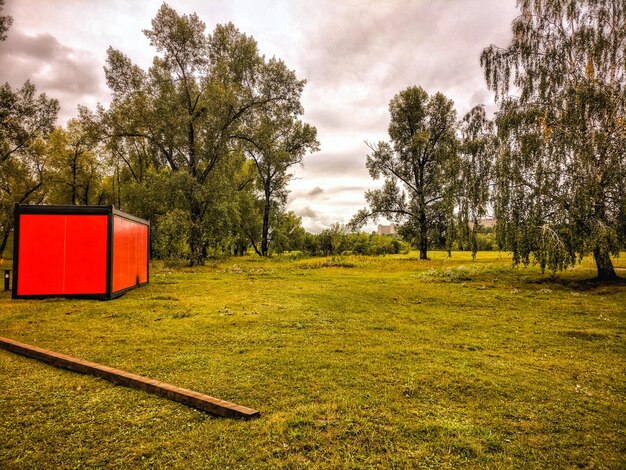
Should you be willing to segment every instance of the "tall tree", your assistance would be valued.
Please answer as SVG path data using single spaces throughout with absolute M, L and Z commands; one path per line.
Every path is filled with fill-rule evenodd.
M 598 279 L 608 280 L 617 278 L 610 256 L 626 245 L 626 128 L 626 4 L 613 0 L 520 0 L 521 15 L 513 22 L 513 40 L 506 49 L 491 45 L 482 52 L 481 59 L 488 85 L 494 90 L 500 103 L 500 111 L 497 119 L 498 133 L 502 146 L 497 163 L 496 215 L 498 219 L 498 236 L 501 243 L 513 250 L 515 262 L 529 263 L 532 259 L 552 270 L 563 269 L 577 262 L 584 254 L 592 253 L 596 263 Z
M 471 109 L 463 118 L 460 124 L 460 135 L 459 152 L 461 159 L 461 183 L 459 187 L 458 202 L 458 210 L 461 240 L 468 243 L 474 258 L 478 249 L 477 240 L 477 234 L 480 227 L 480 221 L 486 216 L 490 197 L 490 188 L 493 177 L 493 163 L 496 152 L 495 144 L 494 123 L 487 118 L 484 106 L 480 105 Z
M 420 259 L 427 259 L 429 240 L 435 221 L 451 220 L 453 216 L 454 200 L 459 169 L 459 160 L 456 150 L 456 112 L 452 101 L 439 92 L 430 96 L 421 87 L 413 86 L 401 92 L 392 99 L 389 106 L 391 118 L 389 129 L 391 143 L 381 142 L 371 147 L 372 153 L 367 156 L 366 165 L 372 178 L 385 177 L 383 188 L 366 192 L 365 197 L 370 208 L 359 211 L 351 221 L 352 227 L 361 225 L 367 220 L 382 216 L 398 222 L 404 222 L 404 231 L 413 233 L 420 252 Z
M 113 93 L 113 100 L 106 121 L 117 152 L 138 148 L 146 148 L 151 156 L 142 162 L 157 171 L 175 176 L 182 197 L 180 209 L 189 214 L 190 228 L 191 264 L 202 264 L 218 230 L 223 235 L 231 232 L 236 210 L 234 204 L 237 189 L 232 176 L 243 163 L 238 132 L 244 119 L 252 113 L 264 113 L 271 105 L 280 104 L 295 115 L 302 113 L 300 97 L 304 84 L 282 61 L 274 59 L 266 60 L 260 55 L 255 40 L 238 31 L 232 24 L 218 25 L 211 35 L 205 35 L 205 24 L 195 15 L 180 15 L 164 3 L 151 23 L 153 28 L 144 32 L 158 52 L 148 72 L 141 70 L 119 51 L 109 48 L 106 72 L 107 81 Z M 135 152 L 133 158 L 126 154 L 126 166 L 129 170 L 142 152 Z M 139 174 L 135 165 L 134 175 Z
M 316 128 L 295 118 L 291 112 L 287 112 L 280 106 L 274 106 L 270 112 L 253 116 L 253 122 L 247 133 L 239 137 L 249 144 L 245 146 L 246 153 L 254 163 L 256 185 L 261 194 L 262 204 L 262 224 L 260 250 L 252 240 L 253 245 L 258 255 L 265 256 L 269 254 L 272 227 L 271 221 L 278 222 L 279 218 L 274 216 L 281 213 L 286 203 L 288 194 L 287 187 L 289 182 L 293 176 L 289 171 L 294 165 L 301 164 L 306 153 L 318 150 L 319 144 L 316 138 Z
M 238 188 L 237 197 L 238 214 L 239 218 L 237 226 L 234 232 L 233 246 L 233 250 L 236 255 L 241 256 L 245 254 L 251 245 L 256 253 L 260 255 L 260 250 L 259 241 L 262 237 L 262 202 L 259 197 L 258 190 L 256 183 L 256 170 L 253 160 L 247 159 L 242 166 L 240 170 L 235 175 L 235 179 Z
M 53 129 L 59 109 L 58 100 L 50 99 L 43 93 L 37 96 L 35 86 L 28 81 L 19 89 L 13 90 L 7 82 L 0 87 L 0 257 L 4 251 L 12 228 L 14 204 L 42 202 L 44 195 L 46 157 L 44 140 Z

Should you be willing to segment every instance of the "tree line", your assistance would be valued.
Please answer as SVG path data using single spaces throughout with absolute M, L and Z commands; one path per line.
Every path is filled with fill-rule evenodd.
M 232 24 L 219 25 L 208 35 L 204 24 L 195 14 L 181 15 L 164 3 L 152 21 L 152 28 L 143 32 L 157 53 L 149 70 L 142 70 L 120 51 L 108 48 L 105 76 L 112 95 L 111 105 L 91 110 L 80 106 L 78 116 L 63 127 L 54 127 L 59 108 L 58 101 L 36 93 L 34 85 L 29 82 L 15 91 L 7 83 L 0 88 L 1 241 L 0 253 L 4 251 L 13 224 L 12 215 L 14 203 L 87 204 L 111 204 L 152 221 L 157 255 L 185 257 L 192 264 L 202 264 L 209 255 L 245 251 L 250 245 L 259 255 L 269 255 L 270 245 L 300 226 L 300 219 L 285 210 L 291 168 L 301 162 L 305 154 L 319 149 L 315 127 L 302 121 L 301 96 L 305 83 L 279 59 L 262 57 L 253 38 L 242 33 Z M 3 34 L 10 25 L 10 19 L 3 22 Z
M 612 0 L 518 0 L 521 13 L 512 23 L 513 39 L 507 47 L 490 46 L 484 49 L 480 58 L 488 87 L 494 91 L 499 109 L 493 122 L 478 105 L 458 122 L 452 101 L 440 93 L 431 95 L 416 85 L 400 92 L 390 101 L 389 141 L 371 145 L 366 165 L 372 177 L 385 179 L 382 188 L 365 193 L 368 206 L 353 217 L 352 224 L 357 227 L 365 221 L 383 216 L 402 224 L 400 232 L 420 249 L 420 258 L 426 259 L 428 248 L 443 238 L 448 245 L 459 238 L 468 240 L 475 253 L 477 222 L 491 209 L 497 220 L 496 234 L 499 248 L 512 251 L 515 264 L 539 263 L 542 269 L 561 270 L 580 261 L 584 255 L 593 254 L 599 280 L 617 279 L 611 258 L 626 246 L 626 3 Z
M 263 256 L 280 251 L 301 251 L 313 254 L 398 252 L 405 249 L 404 242 L 356 233 L 364 223 L 382 216 L 398 223 L 401 239 L 417 248 L 423 260 L 432 248 L 477 250 L 485 245 L 479 221 L 489 213 L 497 218 L 495 241 L 500 249 L 512 251 L 515 264 L 539 263 L 542 269 L 563 270 L 592 253 L 601 279 L 617 277 L 610 258 L 626 246 L 626 175 L 625 4 L 611 0 L 518 0 L 521 13 L 512 23 L 513 39 L 507 47 L 488 46 L 479 59 L 499 108 L 493 121 L 479 105 L 459 119 L 452 100 L 414 85 L 398 93 L 390 102 L 389 142 L 371 143 L 366 165 L 372 178 L 385 180 L 381 188 L 365 193 L 367 207 L 357 213 L 347 227 L 334 225 L 318 235 L 306 234 L 297 215 L 285 210 L 292 168 L 306 156 L 319 150 L 315 127 L 302 121 L 301 96 L 305 83 L 279 59 L 261 56 L 255 40 L 230 24 L 218 25 L 210 34 L 196 14 L 181 15 L 164 3 L 144 34 L 156 51 L 151 67 L 143 71 L 122 52 L 109 47 L 105 73 L 112 97 L 109 107 L 84 108 L 64 127 L 54 126 L 60 105 L 27 82 L 20 88 L 0 87 L 0 254 L 4 251 L 12 227 L 14 203 L 111 204 L 152 221 L 155 253 L 160 257 L 185 259 L 193 266 L 216 254 L 244 254 L 249 248 Z M 5 40 L 12 18 L 0 15 L 0 40 Z

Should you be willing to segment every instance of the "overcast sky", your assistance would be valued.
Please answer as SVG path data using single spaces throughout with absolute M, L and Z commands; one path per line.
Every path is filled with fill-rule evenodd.
M 334 222 L 347 222 L 356 211 L 364 206 L 364 191 L 383 184 L 370 178 L 364 164 L 368 150 L 365 143 L 387 139 L 388 103 L 395 94 L 411 85 L 420 85 L 429 93 L 440 91 L 454 100 L 459 117 L 477 104 L 485 104 L 489 113 L 494 112 L 493 95 L 486 88 L 479 62 L 480 51 L 491 43 L 507 46 L 511 37 L 510 24 L 517 14 L 514 0 L 275 0 L 169 0 L 168 4 L 181 14 L 196 12 L 211 32 L 217 23 L 232 21 L 239 29 L 255 38 L 263 55 L 279 57 L 302 78 L 308 81 L 303 96 L 304 120 L 317 127 L 321 152 L 307 156 L 291 185 L 289 208 L 301 216 L 306 229 L 317 232 Z M 148 28 L 162 1 L 154 0 L 6 0 L 5 11 L 15 18 L 6 41 L 0 43 L 0 81 L 18 87 L 27 79 L 61 103 L 60 124 L 74 115 L 78 104 L 94 107 L 97 102 L 108 104 L 109 94 L 103 71 L 108 45 L 119 49 L 144 69 L 149 66 L 155 53 L 140 30 Z

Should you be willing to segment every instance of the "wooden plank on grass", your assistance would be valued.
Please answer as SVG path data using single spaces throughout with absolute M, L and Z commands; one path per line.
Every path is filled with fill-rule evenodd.
M 251 418 L 261 416 L 259 411 L 206 395 L 117 369 L 86 361 L 48 350 L 0 337 L 0 347 L 15 353 L 42 361 L 55 366 L 77 372 L 96 376 L 112 382 L 165 397 L 171 400 L 202 410 L 218 416 L 233 418 Z

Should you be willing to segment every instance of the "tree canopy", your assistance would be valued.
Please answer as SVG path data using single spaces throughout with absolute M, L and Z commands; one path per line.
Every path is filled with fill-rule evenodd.
M 243 130 L 247 133 L 239 137 L 244 141 L 244 150 L 254 164 L 254 177 L 257 191 L 261 194 L 262 206 L 262 218 L 260 251 L 255 240 L 251 235 L 251 241 L 257 253 L 266 257 L 269 253 L 269 245 L 271 240 L 270 225 L 273 215 L 281 212 L 287 201 L 287 186 L 292 176 L 289 172 L 291 167 L 302 163 L 303 158 L 306 153 L 318 150 L 320 143 L 316 140 L 316 128 L 293 117 L 292 112 L 286 111 L 280 106 L 273 106 L 269 112 L 248 118 L 249 125 Z
M 6 40 L 7 37 L 6 33 L 10 27 L 13 21 L 12 17 L 8 15 L 0 15 L 0 41 Z M 6 0 L 0 0 L 0 13 L 2 11 Z
M 460 182 L 458 190 L 457 207 L 459 219 L 459 229 L 458 238 L 462 241 L 467 241 L 474 258 L 478 249 L 477 236 L 481 221 L 487 214 L 488 206 L 492 197 L 491 187 L 493 180 L 493 162 L 496 151 L 496 146 L 494 130 L 494 123 L 488 119 L 485 110 L 481 104 L 471 109 L 463 118 L 460 124 L 459 154 L 461 159 Z
M 599 279 L 616 278 L 610 257 L 617 254 L 626 241 L 626 111 L 625 67 L 626 39 L 626 3 L 609 0 L 520 0 L 521 14 L 513 23 L 513 39 L 506 49 L 493 45 L 482 51 L 481 60 L 488 86 L 495 91 L 500 107 L 497 119 L 500 150 L 496 164 L 497 178 L 495 205 L 501 244 L 513 250 L 515 261 L 526 263 L 536 259 L 543 268 L 561 269 L 571 265 L 588 253 L 594 253 Z
M 205 35 L 205 25 L 195 14 L 181 15 L 163 3 L 152 23 L 152 29 L 143 31 L 158 54 L 148 71 L 143 71 L 119 51 L 109 48 L 105 73 L 114 98 L 103 118 L 109 138 L 109 144 L 125 177 L 130 179 L 135 187 L 144 187 L 148 184 L 165 184 L 180 196 L 172 200 L 173 207 L 185 214 L 189 224 L 190 259 L 193 264 L 201 264 L 206 257 L 208 249 L 236 231 L 238 214 L 234 203 L 240 190 L 233 177 L 244 163 L 244 148 L 249 145 L 252 131 L 246 125 L 251 122 L 260 122 L 279 108 L 286 119 L 295 120 L 303 112 L 300 100 L 305 81 L 300 79 L 280 60 L 274 58 L 267 60 L 259 54 L 255 39 L 242 33 L 232 24 L 218 25 L 211 34 Z M 162 208 L 150 216 L 165 217 L 168 208 Z M 139 213 L 145 215 L 144 208 L 139 207 Z
M 352 220 L 353 227 L 361 225 L 370 218 L 375 220 L 380 216 L 404 223 L 403 232 L 415 240 L 420 252 L 420 259 L 427 259 L 429 231 L 438 220 L 452 220 L 454 206 L 453 201 L 459 167 L 459 160 L 456 148 L 456 113 L 453 103 L 440 92 L 431 96 L 419 86 L 412 86 L 397 94 L 391 101 L 389 107 L 390 114 L 389 135 L 392 142 L 381 142 L 371 147 L 372 153 L 367 156 L 366 165 L 373 179 L 384 178 L 383 188 L 367 191 L 365 197 L 369 207 L 360 211 Z
M 13 228 L 13 213 L 15 204 L 42 202 L 45 194 L 45 173 L 47 165 L 47 155 L 45 147 L 45 139 L 53 129 L 59 109 L 58 100 L 48 98 L 44 93 L 37 95 L 35 86 L 28 80 L 21 88 L 14 90 L 7 82 L 0 87 L 0 257 L 4 251 L 10 233 Z

